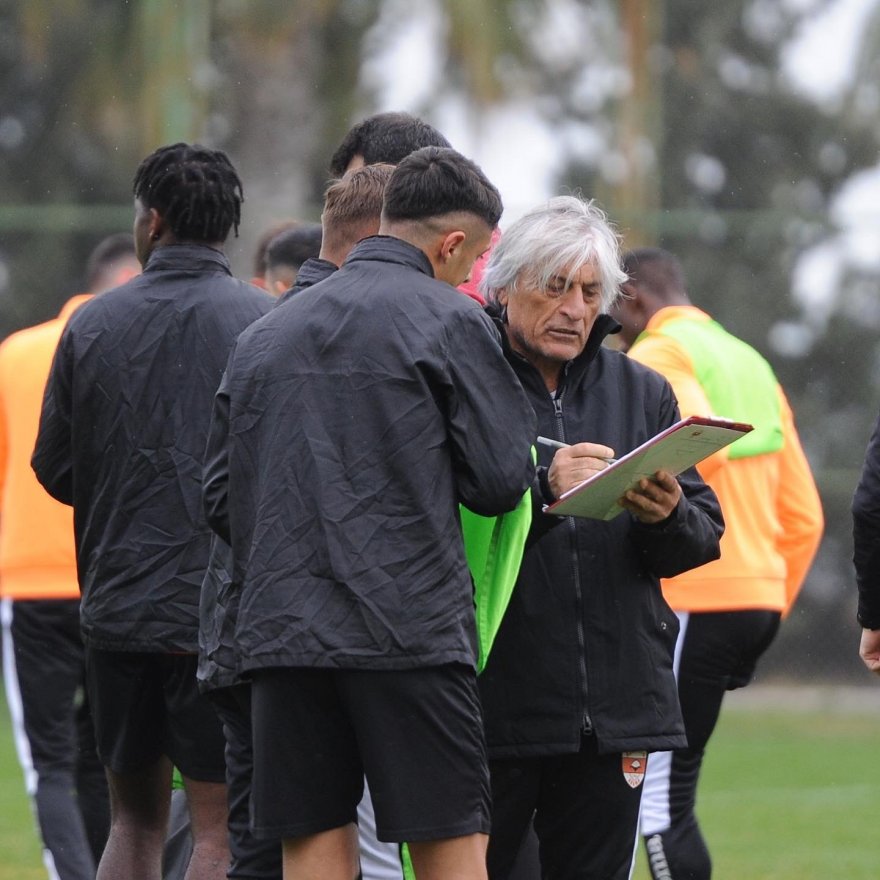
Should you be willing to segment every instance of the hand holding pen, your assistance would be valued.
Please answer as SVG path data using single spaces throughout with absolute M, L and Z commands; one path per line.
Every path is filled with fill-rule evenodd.
M 551 490 L 557 498 L 562 494 L 607 467 L 614 462 L 614 450 L 601 444 L 585 442 L 568 445 L 559 441 L 544 437 L 538 437 L 537 442 L 541 445 L 550 446 L 556 450 L 547 475 Z

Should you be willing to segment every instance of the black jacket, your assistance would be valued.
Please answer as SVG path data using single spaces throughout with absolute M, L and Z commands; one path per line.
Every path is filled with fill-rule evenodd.
M 201 590 L 199 616 L 200 621 L 198 678 L 201 690 L 208 691 L 237 684 L 241 679 L 238 659 L 234 644 L 234 636 L 240 592 L 232 580 L 232 550 L 228 543 L 215 533 L 212 537 L 209 562 Z M 330 276 L 339 268 L 329 261 L 310 257 L 300 266 L 295 285 L 276 300 L 275 307 L 283 304 L 297 294 Z
M 854 551 L 854 562 L 859 595 L 857 617 L 861 626 L 870 629 L 880 629 L 880 418 L 876 423 L 867 448 L 862 473 L 852 503 Z
M 233 581 L 242 586 L 235 641 L 245 669 L 280 666 L 393 669 L 475 661 L 474 598 L 458 522 L 458 502 L 487 515 L 512 509 L 531 483 L 534 416 L 518 382 L 503 357 L 497 331 L 476 303 L 432 277 L 431 266 L 423 252 L 398 239 L 378 235 L 358 243 L 339 272 L 281 305 L 242 334 L 234 350 L 216 401 L 205 473 L 205 500 L 211 526 L 233 547 Z
M 232 277 L 226 256 L 211 247 L 173 244 L 153 251 L 142 276 L 88 302 L 74 314 L 60 341 L 47 385 L 33 465 L 39 479 L 54 498 L 73 505 L 84 637 L 89 645 L 103 649 L 143 651 L 196 651 L 199 590 L 208 560 L 209 532 L 201 507 L 201 472 L 212 402 L 231 346 L 238 333 L 272 306 L 272 297 Z
M 678 621 L 663 599 L 658 580 L 718 558 L 723 520 L 714 494 L 692 469 L 679 478 L 685 496 L 669 519 L 660 525 L 642 525 L 626 511 L 609 522 L 580 518 L 558 520 L 536 512 L 516 587 L 480 682 L 489 751 L 492 757 L 522 757 L 577 752 L 583 731 L 595 732 L 601 752 L 671 749 L 686 745 L 672 665 Z M 589 441 L 604 444 L 623 455 L 680 418 L 671 388 L 660 375 L 601 345 L 602 338 L 617 325 L 609 317 L 600 314 L 583 353 L 569 364 L 554 400 L 536 369 L 505 344 L 506 353 L 538 416 L 539 434 L 571 443 Z M 539 449 L 539 465 L 546 469 L 552 458 L 552 450 Z M 539 503 L 552 501 L 545 488 Z

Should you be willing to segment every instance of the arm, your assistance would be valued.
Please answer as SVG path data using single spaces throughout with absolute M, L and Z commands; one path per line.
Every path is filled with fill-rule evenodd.
M 861 477 L 855 492 L 852 505 L 855 571 L 859 594 L 858 619 L 863 628 L 860 646 L 860 655 L 868 668 L 880 674 L 880 419 L 878 419 L 867 448 Z
M 643 558 L 645 567 L 657 577 L 671 577 L 720 557 L 720 539 L 724 529 L 722 513 L 715 493 L 703 480 L 695 468 L 690 468 L 675 479 L 661 472 L 651 481 L 643 481 L 643 486 L 641 500 L 633 497 L 628 492 L 623 504 L 634 518 L 633 539 Z M 658 407 L 657 432 L 679 420 L 679 414 L 671 388 L 667 384 L 661 394 Z M 677 494 L 677 498 L 666 518 L 657 518 L 668 508 Z M 673 483 L 679 487 L 680 495 L 674 490 Z
M 52 497 L 65 504 L 73 504 L 73 480 L 72 401 L 73 365 L 72 338 L 68 327 L 63 334 L 55 353 L 45 390 L 36 443 L 31 463 L 38 480 Z
M 446 385 L 445 401 L 449 440 L 460 502 L 476 513 L 491 516 L 514 509 L 531 485 L 535 472 L 530 450 L 536 436 L 536 421 L 534 412 L 517 378 L 504 358 L 496 329 L 480 309 L 459 313 L 447 336 Z
M 796 430 L 792 413 L 784 394 L 780 389 L 783 436 L 783 447 L 780 453 L 780 473 L 776 502 L 778 519 L 781 529 L 777 545 L 780 553 L 786 562 L 786 613 L 792 606 L 815 556 L 822 535 L 824 522 L 820 498 Z
M 230 408 L 229 385 L 229 377 L 232 364 L 231 354 L 227 367 L 215 396 L 206 449 L 202 489 L 203 504 L 207 522 L 213 531 L 227 543 L 231 545 L 228 505 L 229 457 L 229 414 Z

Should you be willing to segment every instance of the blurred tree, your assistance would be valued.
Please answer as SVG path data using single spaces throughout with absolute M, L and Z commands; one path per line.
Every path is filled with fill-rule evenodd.
M 845 260 L 832 219 L 834 200 L 854 174 L 877 163 L 880 132 L 877 128 L 877 44 L 863 48 L 863 64 L 874 76 L 854 79 L 849 100 L 836 107 L 821 106 L 795 92 L 782 75 L 781 55 L 802 24 L 831 5 L 819 1 L 810 7 L 759 0 L 733 0 L 722 5 L 692 0 L 667 0 L 650 44 L 643 45 L 651 4 L 620 0 L 621 23 L 628 27 L 630 50 L 638 50 L 628 72 L 633 86 L 619 106 L 620 125 L 600 157 L 569 166 L 560 178 L 599 195 L 613 217 L 620 220 L 629 246 L 657 242 L 682 257 L 694 301 L 769 357 L 790 395 L 825 504 L 828 534 L 804 595 L 776 653 L 784 666 L 789 645 L 800 644 L 820 613 L 824 615 L 823 629 L 854 634 L 849 505 L 870 423 L 877 409 L 880 354 L 877 338 L 880 316 L 872 326 L 842 304 L 855 297 L 864 302 L 868 284 L 877 295 L 878 267 L 844 270 L 837 302 L 830 288 L 824 302 L 798 300 L 792 295 L 796 270 L 806 256 Z M 830 638 L 825 643 L 839 650 L 822 651 L 821 639 L 812 645 L 824 670 L 855 667 L 855 640 L 844 648 Z M 655 207 L 646 177 L 653 177 L 660 201 Z

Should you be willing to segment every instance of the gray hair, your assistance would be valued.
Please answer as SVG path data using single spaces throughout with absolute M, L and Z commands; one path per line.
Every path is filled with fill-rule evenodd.
M 628 277 L 622 270 L 619 237 L 602 210 L 592 201 L 573 196 L 558 196 L 541 206 L 531 210 L 510 226 L 492 251 L 480 283 L 480 288 L 487 300 L 496 301 L 499 292 L 505 288 L 512 292 L 516 290 L 518 280 L 524 273 L 528 282 L 544 288 L 553 276 L 568 268 L 568 282 L 584 264 L 592 263 L 596 266 L 601 286 L 602 310 L 608 312 L 618 297 L 621 285 Z

